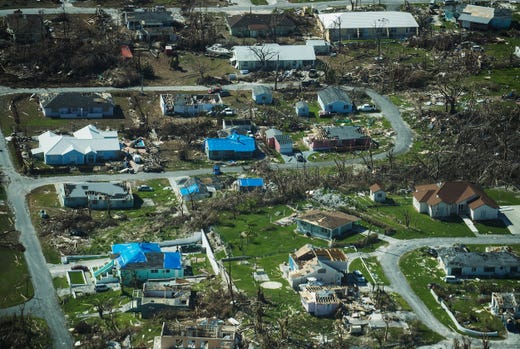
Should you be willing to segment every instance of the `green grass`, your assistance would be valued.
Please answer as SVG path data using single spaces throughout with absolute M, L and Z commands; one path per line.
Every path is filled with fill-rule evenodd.
M 511 292 L 519 287 L 520 281 L 516 280 L 465 280 L 463 284 L 447 284 L 443 281 L 444 271 L 437 267 L 438 263 L 436 259 L 426 254 L 422 248 L 411 252 L 401 257 L 400 264 L 401 270 L 406 277 L 412 289 L 425 304 L 435 317 L 445 325 L 449 327 L 455 327 L 445 312 L 437 303 L 426 286 L 430 283 L 435 283 L 439 285 L 436 291 L 438 295 L 443 295 L 453 312 L 459 313 L 458 318 L 460 322 L 472 320 L 464 326 L 479 330 L 498 331 L 503 334 L 503 326 L 499 318 L 492 316 L 485 308 L 490 303 L 484 296 L 494 292 Z M 483 250 L 486 246 L 480 245 L 470 245 L 470 250 Z
M 68 288 L 69 286 L 68 282 L 66 277 L 55 277 L 54 276 L 53 281 L 54 288 L 58 289 L 61 288 Z
M 349 271 L 360 270 L 367 279 L 367 280 L 373 284 L 386 285 L 390 284 L 384 273 L 380 263 L 378 262 L 376 257 L 363 258 L 365 263 L 364 265 L 359 257 L 350 263 L 349 264 Z M 369 270 L 365 269 L 365 265 L 367 266 Z
M 500 189 L 488 189 L 484 191 L 500 205 L 502 206 L 513 205 L 520 205 L 520 192 L 516 192 L 508 191 Z
M 51 246 L 49 244 L 40 242 L 41 244 L 42 252 L 44 256 L 47 263 L 57 264 L 61 263 L 61 256 L 59 252 Z
M 490 220 L 486 221 L 474 222 L 475 227 L 477 228 L 480 234 L 510 234 L 510 232 L 507 227 L 502 220 L 498 219 L 496 220 Z
M 21 252 L 3 248 L 4 249 L 0 249 L 0 280 L 3 280 L 0 284 L 0 308 L 8 307 L 22 303 L 28 300 L 34 296 L 34 292 L 30 276 L 28 272 L 27 265 L 23 253 Z
M 395 229 L 397 233 L 392 237 L 403 239 L 433 237 L 469 237 L 474 236 L 464 223 L 460 217 L 453 216 L 442 220 L 438 219 L 434 219 L 425 214 L 418 213 L 413 206 L 411 197 L 403 197 L 392 195 L 388 196 L 396 202 L 394 206 L 386 205 L 365 206 L 366 212 L 373 219 Z M 406 220 L 408 216 L 410 219 L 409 227 L 406 227 Z M 363 199 L 355 198 L 362 202 Z
M 125 296 L 121 296 L 121 291 L 109 291 L 105 292 L 85 295 L 81 297 L 75 298 L 70 296 L 66 296 L 61 299 L 62 307 L 65 313 L 70 316 L 74 317 L 82 313 L 88 312 L 89 313 L 96 313 L 95 305 L 101 302 L 107 302 L 116 306 L 119 306 L 128 302 L 130 299 Z
M 81 285 L 86 284 L 84 276 L 82 271 L 67 271 L 71 284 L 77 285 Z

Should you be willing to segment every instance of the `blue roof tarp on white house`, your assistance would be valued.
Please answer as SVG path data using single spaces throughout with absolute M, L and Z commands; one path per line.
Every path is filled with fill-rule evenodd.
M 181 195 L 184 196 L 192 195 L 193 194 L 198 193 L 200 192 L 200 188 L 198 184 L 199 183 L 195 183 L 191 185 L 186 187 L 182 187 L 180 190 Z
M 207 138 L 206 141 L 207 146 L 210 151 L 224 151 L 247 152 L 253 152 L 256 148 L 255 139 L 251 137 L 245 136 L 234 133 L 229 136 L 225 138 Z
M 167 269 L 179 269 L 182 267 L 181 260 L 181 253 L 179 252 L 165 252 L 164 255 L 164 268 Z
M 263 187 L 264 183 L 264 182 L 263 178 L 239 178 L 238 181 L 239 186 L 244 187 Z
M 143 262 L 147 262 L 146 253 L 153 252 L 161 252 L 161 249 L 157 243 L 147 243 L 143 242 L 141 243 L 133 242 L 135 243 L 116 244 L 112 245 L 112 253 L 120 255 L 116 260 L 120 267 L 123 267 L 130 263 L 136 263 Z

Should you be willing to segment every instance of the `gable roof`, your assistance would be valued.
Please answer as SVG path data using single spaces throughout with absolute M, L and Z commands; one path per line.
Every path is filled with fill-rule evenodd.
M 42 153 L 45 155 L 62 155 L 72 151 L 76 151 L 83 154 L 100 151 L 120 151 L 120 146 L 117 131 L 100 131 L 93 125 L 89 125 L 73 133 L 73 136 L 63 135 L 58 135 L 50 131 L 47 131 L 38 136 L 39 147 L 31 150 L 33 154 Z
M 130 269 L 152 268 L 175 269 L 180 269 L 182 266 L 181 260 L 182 258 L 180 252 L 162 252 L 159 245 L 156 243 L 150 243 L 142 242 L 138 243 L 134 242 L 130 243 L 116 244 L 112 245 L 112 253 L 117 255 L 116 260 L 121 268 Z
M 253 95 L 257 96 L 262 94 L 271 95 L 271 90 L 268 86 L 262 85 L 256 85 L 252 87 L 252 91 Z
M 275 24 L 278 26 L 295 26 L 294 22 L 291 18 L 284 14 L 276 18 L 271 14 L 245 13 L 247 14 L 243 14 L 230 16 L 226 17 L 229 27 L 234 28 L 251 28 L 260 26 L 263 28 L 267 29 Z
M 358 217 L 344 213 L 340 211 L 329 211 L 315 210 L 311 210 L 300 216 L 297 219 L 308 222 L 308 223 L 319 226 L 329 229 L 335 229 L 350 223 L 352 223 L 360 220 Z
M 275 137 L 277 135 L 282 135 L 283 133 L 283 132 L 277 129 L 272 128 L 267 130 L 266 129 L 265 134 L 266 138 L 269 139 Z
M 340 88 L 336 86 L 330 86 L 318 92 L 318 96 L 325 105 L 339 101 L 341 101 L 347 104 L 352 104 L 351 100 L 347 93 Z
M 430 207 L 442 202 L 449 204 L 456 204 L 468 200 L 472 200 L 467 204 L 472 210 L 483 205 L 486 205 L 495 209 L 499 207 L 496 202 L 485 193 L 479 185 L 462 181 L 455 181 L 453 182 L 447 182 L 440 184 L 433 184 L 416 186 L 416 190 L 413 195 L 419 202 L 427 203 Z
M 229 136 L 225 138 L 207 138 L 206 143 L 208 150 L 213 151 L 222 151 L 229 150 L 237 152 L 253 152 L 256 148 L 255 139 L 251 137 L 247 136 L 239 135 L 234 133 Z
M 293 140 L 292 139 L 289 135 L 285 134 L 281 134 L 283 135 L 275 135 L 274 137 L 279 144 L 293 144 Z
M 383 190 L 381 186 L 377 183 L 374 184 L 369 187 L 369 190 L 373 193 L 380 191 L 382 191 Z
M 419 25 L 411 14 L 407 12 L 395 11 L 372 11 L 368 12 L 345 12 L 320 14 L 317 16 L 325 29 L 337 29 L 339 22 L 342 29 L 374 28 L 375 23 L 380 23 L 380 28 L 418 28 Z M 383 18 L 387 20 L 384 22 L 380 21 Z

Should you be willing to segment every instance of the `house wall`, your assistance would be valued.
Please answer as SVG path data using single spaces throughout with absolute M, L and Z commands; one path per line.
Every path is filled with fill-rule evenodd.
M 332 230 L 319 226 L 312 224 L 308 222 L 297 219 L 297 231 L 298 231 L 304 234 L 309 234 L 313 236 L 325 239 L 331 239 L 335 237 L 339 236 L 348 231 L 352 229 L 352 222 Z
M 206 338 L 186 336 L 163 336 L 157 349 L 184 348 L 193 348 L 216 349 L 235 349 L 235 344 L 233 339 L 217 338 Z
M 290 60 L 279 60 L 273 59 L 265 62 L 265 66 L 262 66 L 262 63 L 258 61 L 243 61 L 237 60 L 235 64 L 235 68 L 241 70 L 248 70 L 253 71 L 257 70 L 261 68 L 268 70 L 283 69 L 297 69 L 302 68 L 308 66 L 315 66 L 315 60 L 310 61 L 294 59 Z
M 184 278 L 183 269 L 149 269 L 148 268 L 131 270 L 122 268 L 124 269 L 120 269 L 121 281 L 124 285 L 129 286 L 134 285 L 135 280 L 139 283 L 145 282 L 151 279 L 163 279 Z
M 352 104 L 349 104 L 342 101 L 336 101 L 332 103 L 326 104 L 321 100 L 320 96 L 318 96 L 318 102 L 322 110 L 325 111 L 333 113 L 351 113 L 352 111 Z
M 297 116 L 309 116 L 309 110 L 308 106 L 304 107 L 299 107 L 301 108 L 295 107 L 295 109 Z
M 246 159 L 250 159 L 254 156 L 254 152 L 236 152 L 232 150 L 215 151 L 209 150 L 206 145 L 206 154 L 210 160 L 233 160 Z
M 486 205 L 483 205 L 473 210 L 472 208 L 470 211 L 470 216 L 472 220 L 488 220 L 497 219 L 498 217 L 498 210 L 494 208 L 490 207 Z
M 216 105 L 214 104 L 195 104 L 191 105 L 173 105 L 174 113 L 178 114 L 193 115 L 207 112 L 211 110 Z
M 272 102 L 272 95 L 270 94 L 263 94 L 255 95 L 253 91 L 252 96 L 252 97 L 256 104 L 271 104 Z
M 340 31 L 339 28 L 332 28 L 325 31 L 325 36 L 328 41 L 348 40 L 355 39 L 374 39 L 378 36 L 376 28 L 371 27 L 369 28 L 342 28 Z M 412 36 L 418 34 L 418 29 L 413 27 L 407 28 L 390 28 L 382 29 L 379 35 L 383 38 L 404 38 Z
M 327 316 L 333 314 L 339 307 L 339 303 L 327 303 L 325 304 L 321 303 L 317 303 L 314 301 L 306 302 L 305 298 L 301 297 L 301 301 L 302 305 L 307 312 L 314 315 L 315 316 Z
M 289 143 L 280 144 L 275 138 L 275 148 L 279 153 L 284 154 L 291 154 L 293 151 L 293 145 Z
M 413 205 L 416 210 L 420 213 L 428 213 L 428 207 L 426 203 L 422 203 L 418 201 L 414 196 L 413 198 Z
M 386 193 L 383 191 L 378 191 L 376 192 L 371 192 L 370 194 L 370 198 L 375 202 L 385 202 L 386 198 Z
M 446 275 L 461 276 L 466 276 L 471 277 L 475 276 L 482 277 L 507 277 L 511 278 L 520 276 L 520 273 L 518 272 L 519 266 L 505 266 L 497 267 L 488 269 L 486 266 L 470 267 L 452 267 L 448 265 L 445 268 Z M 516 271 L 511 269 L 511 267 L 515 268 L 516 267 Z

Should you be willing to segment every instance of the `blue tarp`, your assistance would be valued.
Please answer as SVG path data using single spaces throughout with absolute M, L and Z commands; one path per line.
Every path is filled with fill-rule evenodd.
M 192 195 L 192 194 L 200 192 L 200 189 L 198 183 L 195 183 L 191 185 L 186 187 L 182 187 L 180 190 L 181 195 L 184 196 Z
M 210 138 L 206 139 L 207 147 L 209 151 L 223 151 L 248 152 L 253 152 L 256 148 L 255 139 L 251 137 L 238 134 L 234 133 L 229 136 L 225 138 Z
M 164 268 L 167 269 L 181 269 L 181 253 L 179 252 L 165 252 L 164 255 Z
M 145 262 L 147 261 L 145 254 L 149 252 L 161 252 L 160 246 L 156 243 L 135 243 L 116 244 L 112 245 L 112 252 L 115 254 L 119 254 L 117 261 L 121 268 L 130 263 L 134 263 Z
M 239 178 L 238 181 L 239 186 L 244 187 L 263 187 L 264 183 L 264 182 L 263 178 Z

